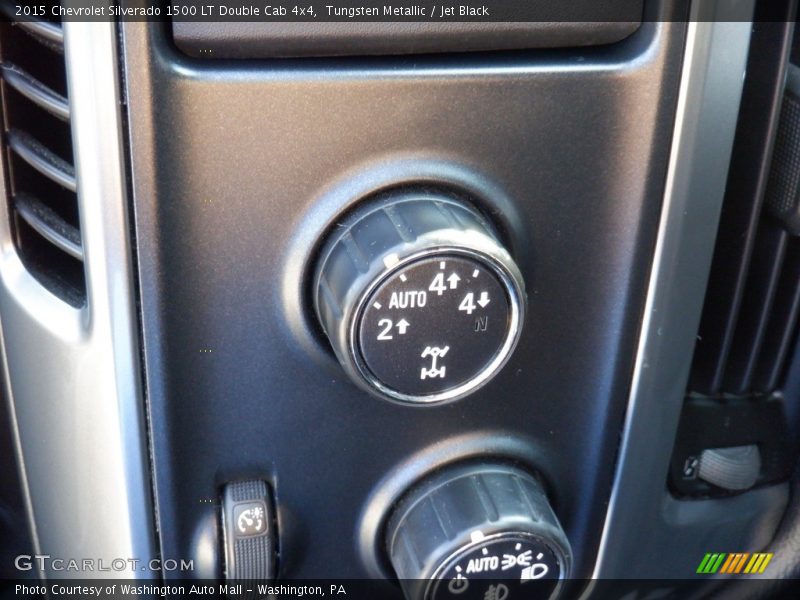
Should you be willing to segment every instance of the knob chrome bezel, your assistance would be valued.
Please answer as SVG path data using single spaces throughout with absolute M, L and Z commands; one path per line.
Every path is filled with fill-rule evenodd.
M 466 559 L 505 555 L 514 540 L 523 538 L 548 549 L 558 564 L 558 570 L 551 571 L 548 580 L 556 582 L 550 593 L 558 594 L 563 581 L 569 577 L 572 563 L 572 552 L 564 531 L 554 511 L 540 475 L 524 463 L 509 460 L 492 452 L 438 467 L 407 487 L 405 492 L 388 505 L 379 531 L 390 569 L 408 598 L 415 600 L 435 600 L 432 596 L 438 582 L 446 583 L 459 572 L 468 578 L 488 582 L 505 579 L 509 581 L 522 576 L 521 570 L 513 578 L 509 572 L 496 570 L 498 565 L 476 565 L 472 570 L 462 562 Z M 535 550 L 536 562 L 540 560 Z
M 401 258 L 390 252 L 384 259 L 384 264 L 389 264 L 385 271 L 373 280 L 360 295 L 350 318 L 348 334 L 348 360 L 352 362 L 356 372 L 371 392 L 387 399 L 407 405 L 430 405 L 457 400 L 476 391 L 490 381 L 507 363 L 520 338 L 524 319 L 525 299 L 522 277 L 509 255 L 494 240 L 478 232 L 463 232 L 455 230 L 441 230 L 432 235 L 425 235 L 417 242 L 426 247 Z M 507 296 L 510 313 L 507 333 L 503 344 L 491 361 L 476 375 L 460 385 L 438 393 L 425 395 L 405 394 L 384 384 L 371 372 L 361 352 L 359 340 L 360 325 L 370 297 L 377 288 L 403 268 L 413 263 L 430 258 L 444 258 L 448 256 L 463 257 L 478 261 L 489 268 L 497 277 Z

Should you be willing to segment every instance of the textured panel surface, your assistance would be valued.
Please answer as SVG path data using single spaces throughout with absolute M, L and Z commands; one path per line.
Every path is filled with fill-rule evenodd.
M 166 554 L 192 555 L 191 537 L 210 509 L 195 499 L 212 495 L 219 481 L 258 476 L 273 485 L 281 534 L 281 577 L 364 577 L 372 575 L 353 541 L 370 498 L 385 488 L 387 472 L 408 472 L 482 451 L 508 454 L 543 473 L 555 510 L 575 550 L 575 577 L 588 577 L 593 568 L 612 482 L 663 192 L 684 36 L 682 23 L 649 23 L 621 44 L 588 52 L 510 56 L 232 63 L 190 60 L 166 46 L 159 27 L 125 23 L 134 172 L 133 176 L 147 365 L 162 542 Z M 320 235 L 360 198 L 392 185 L 440 182 L 464 192 L 493 220 L 525 277 L 529 307 L 518 349 L 495 379 L 473 395 L 449 405 L 419 409 L 378 400 L 350 383 L 331 354 L 312 315 L 309 284 Z

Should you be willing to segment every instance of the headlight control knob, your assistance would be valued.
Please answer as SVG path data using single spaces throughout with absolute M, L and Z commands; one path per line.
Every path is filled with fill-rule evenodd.
M 518 468 L 499 463 L 494 465 L 470 464 L 447 468 L 422 483 L 401 499 L 387 524 L 386 533 L 389 558 L 408 600 L 495 600 L 525 598 L 529 600 L 550 599 L 558 594 L 562 580 L 568 576 L 571 557 L 569 544 L 540 484 L 535 477 Z
M 479 212 L 460 200 L 425 192 L 395 194 L 364 206 L 335 227 L 323 248 L 314 279 L 316 313 L 338 358 L 351 377 L 364 388 L 384 397 L 408 403 L 430 403 L 463 397 L 490 380 L 507 361 L 519 338 L 524 312 L 525 294 L 521 273 L 491 227 Z

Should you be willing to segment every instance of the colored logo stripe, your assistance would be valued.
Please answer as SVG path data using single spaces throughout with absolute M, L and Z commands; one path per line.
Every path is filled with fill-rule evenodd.
M 706 553 L 696 571 L 699 574 L 714 574 L 718 572 L 725 574 L 759 574 L 764 572 L 773 556 L 774 553 L 731 553 Z
M 711 574 L 716 573 L 727 553 L 707 553 L 697 569 L 696 573 L 707 574 Z
M 749 553 L 733 553 L 728 555 L 728 560 L 725 561 L 720 572 L 729 574 L 740 573 L 745 564 L 745 562 L 749 556 Z
M 763 573 L 773 556 L 773 553 L 754 553 L 744 572 L 747 573 Z

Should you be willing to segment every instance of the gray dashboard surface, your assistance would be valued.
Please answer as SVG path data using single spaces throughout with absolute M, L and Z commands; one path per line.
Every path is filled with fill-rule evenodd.
M 291 578 L 375 576 L 382 564 L 370 556 L 380 548 L 380 514 L 407 482 L 444 463 L 484 454 L 504 457 L 540 471 L 575 552 L 575 577 L 590 577 L 599 544 L 625 410 L 662 199 L 683 48 L 685 23 L 648 23 L 622 44 L 590 50 L 432 57 L 224 62 L 192 60 L 176 52 L 159 24 L 123 24 L 143 333 L 161 545 L 164 557 L 194 557 L 216 540 L 213 501 L 223 481 L 262 476 L 274 486 L 281 533 L 281 576 Z M 519 347 L 498 377 L 471 397 L 452 404 L 426 408 L 398 406 L 363 393 L 345 378 L 311 317 L 308 282 L 318 241 L 328 226 L 361 197 L 387 187 L 412 183 L 447 185 L 471 197 L 499 225 L 527 281 L 529 310 Z
M 603 22 L 564 19 L 560 21 L 464 23 L 396 22 L 392 23 L 370 22 L 344 23 L 245 21 L 174 21 L 172 25 L 175 44 L 187 55 L 204 58 L 250 58 L 406 54 L 592 46 L 617 42 L 631 35 L 640 25 L 642 2 L 633 0 L 629 19 Z

